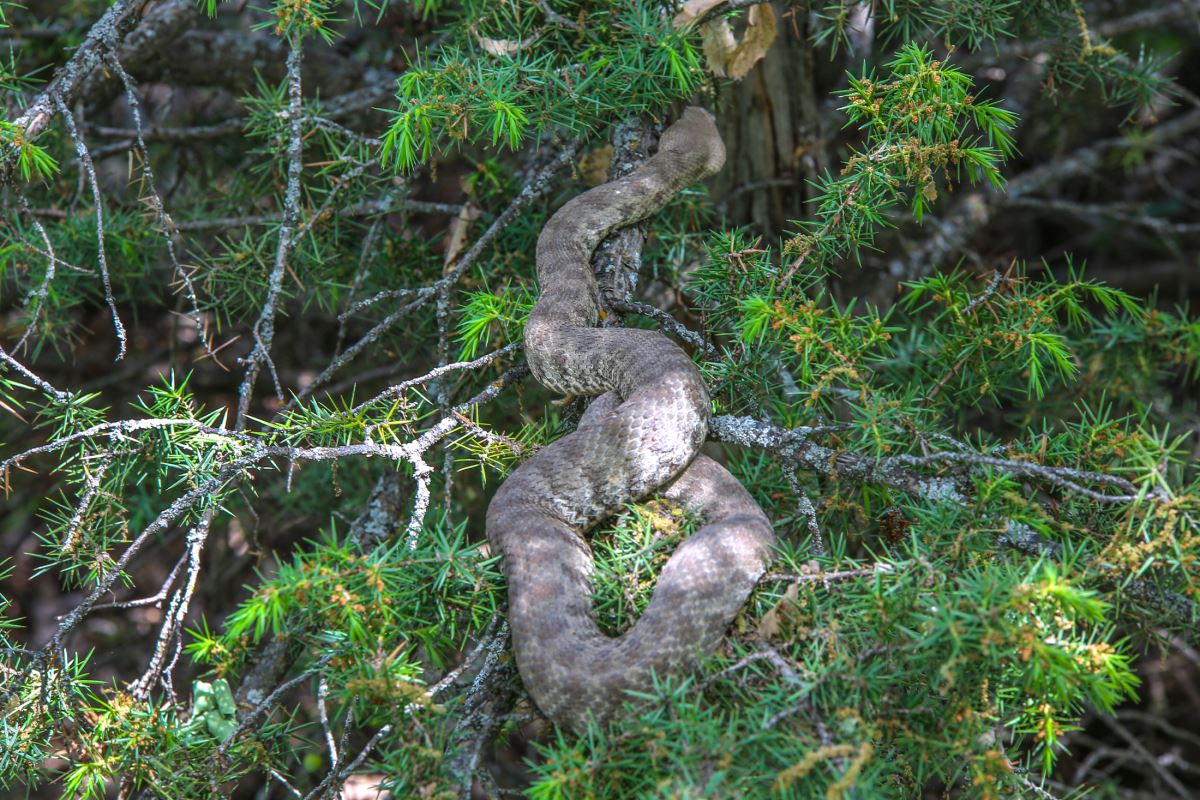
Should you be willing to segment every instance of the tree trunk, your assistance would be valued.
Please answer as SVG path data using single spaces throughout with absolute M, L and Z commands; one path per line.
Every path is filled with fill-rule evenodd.
M 828 165 L 820 145 L 825 136 L 821 128 L 813 49 L 809 37 L 807 15 L 799 9 L 783 10 L 777 2 L 773 6 L 779 21 L 779 34 L 764 58 L 741 81 L 722 85 L 718 92 L 719 119 L 729 156 L 726 166 L 713 185 L 713 196 L 724 197 L 723 206 L 731 222 L 749 225 L 773 242 L 788 226 L 789 221 L 805 216 L 804 202 L 812 191 L 807 182 L 816 178 Z

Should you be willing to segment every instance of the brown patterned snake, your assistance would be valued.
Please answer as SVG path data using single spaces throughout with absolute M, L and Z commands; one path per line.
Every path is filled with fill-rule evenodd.
M 684 351 L 657 331 L 595 327 L 599 313 L 598 288 L 589 262 L 594 248 L 613 230 L 648 218 L 684 187 L 715 173 L 724 164 L 725 148 L 709 112 L 690 107 L 661 137 L 658 152 L 630 175 L 587 191 L 568 202 L 546 223 L 537 245 L 537 270 L 542 293 L 524 329 L 527 357 L 534 376 L 547 388 L 566 395 L 601 396 L 590 405 L 576 431 L 545 447 L 511 474 L 496 493 L 487 512 L 487 533 L 492 546 L 502 554 L 509 595 L 509 616 L 518 670 L 534 702 L 556 723 L 580 731 L 590 716 L 602 722 L 620 710 L 630 691 L 651 691 L 654 677 L 678 673 L 714 649 L 768 564 L 774 539 L 771 524 L 746 490 L 718 463 L 698 453 L 707 433 L 709 397 L 699 372 Z M 583 534 L 601 519 L 656 491 L 698 514 L 705 524 L 677 548 L 665 567 L 645 613 L 631 630 L 614 639 L 602 634 L 591 617 L 592 552 Z

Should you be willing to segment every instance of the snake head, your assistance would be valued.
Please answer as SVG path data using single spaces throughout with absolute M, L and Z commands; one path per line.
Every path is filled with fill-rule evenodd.
M 660 138 L 659 151 L 671 151 L 690 156 L 701 154 L 704 159 L 704 174 L 700 177 L 707 177 L 717 173 L 724 164 L 726 156 L 725 146 L 716 125 L 714 116 L 704 108 L 696 106 L 689 106 L 684 111 L 680 118 L 665 131 Z

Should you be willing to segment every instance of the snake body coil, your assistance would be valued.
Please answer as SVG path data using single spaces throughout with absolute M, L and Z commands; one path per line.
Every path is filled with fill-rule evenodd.
M 505 479 L 486 512 L 491 545 L 502 554 L 509 595 L 509 617 L 518 668 L 527 690 L 543 712 L 559 725 L 582 730 L 590 717 L 603 722 L 629 701 L 628 691 L 650 691 L 653 675 L 675 674 L 715 647 L 769 562 L 774 538 L 769 521 L 746 490 L 723 467 L 698 452 L 706 437 L 710 396 L 697 369 L 682 349 L 656 331 L 595 327 L 599 313 L 598 290 L 589 261 L 594 249 L 611 231 L 652 216 L 681 189 L 718 171 L 726 151 L 710 114 L 691 107 L 662 135 L 657 153 L 628 176 L 587 191 L 565 204 L 545 225 L 537 244 L 537 267 L 542 293 L 525 327 L 526 354 L 535 378 L 549 389 L 566 395 L 604 395 L 592 403 L 577 430 L 542 449 Z M 583 534 L 601 519 L 656 491 L 700 515 L 705 524 L 677 548 L 665 567 L 647 609 L 635 626 L 617 638 L 606 637 L 591 617 L 592 552 Z

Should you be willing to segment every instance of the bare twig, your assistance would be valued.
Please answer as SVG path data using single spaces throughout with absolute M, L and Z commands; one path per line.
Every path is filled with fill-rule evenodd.
M 335 653 L 328 653 L 303 672 L 280 684 L 260 702 L 240 719 L 238 725 L 220 745 L 215 749 L 215 755 L 223 757 L 231 746 L 267 712 L 288 691 L 320 671 L 335 657 Z
M 962 312 L 963 316 L 970 314 L 977 308 L 987 302 L 996 293 L 1000 286 L 1005 281 L 1006 275 L 1001 269 L 995 269 L 991 280 L 983 292 L 971 299 Z M 1010 268 L 1016 263 L 1014 259 Z
M 15 359 L 0 345 L 0 363 L 4 364 L 30 382 L 41 391 L 61 403 L 69 402 L 71 394 L 58 390 L 48 382 L 37 375 Z M 0 466 L 0 474 L 3 474 L 4 468 Z
M 135 140 L 145 185 L 150 193 L 149 202 L 163 236 L 165 248 L 173 270 L 186 294 L 189 305 L 189 315 L 195 326 L 197 337 L 208 354 L 213 355 L 202 315 L 199 309 L 199 299 L 189 273 L 180 263 L 176 252 L 174 238 L 175 230 L 173 221 L 166 210 L 164 201 L 157 188 L 149 151 L 142 134 L 142 123 L 140 106 L 132 80 L 116 57 L 110 54 L 106 60 L 113 72 L 118 75 L 124 88 L 127 102 L 134 122 Z
M 431 701 L 435 699 L 437 695 L 449 688 L 478 658 L 484 649 L 492 646 L 495 633 L 500 622 L 500 615 L 493 617 L 473 649 L 469 652 L 457 666 L 451 670 L 436 683 L 427 689 L 426 696 Z
M 547 191 L 555 174 L 567 164 L 572 163 L 580 145 L 580 140 L 576 139 L 565 144 L 556 156 L 525 185 L 509 205 L 495 220 L 455 265 L 434 287 L 455 284 L 467 270 L 471 269 L 479 257 L 501 231 L 507 228 L 514 218 L 539 197 Z
M 86 459 L 82 461 L 81 468 L 85 475 L 85 486 L 84 491 L 75 509 L 64 533 L 60 547 L 61 552 L 69 552 L 74 548 L 78 535 L 91 504 L 99 492 L 106 473 L 115 455 L 111 452 L 106 452 L 101 457 L 98 465 L 93 469 L 89 469 Z
M 323 674 L 318 681 L 317 702 L 319 718 L 330 755 L 331 763 L 336 764 L 339 760 L 339 752 L 332 733 L 327 709 L 328 683 Z
M 318 388 L 326 384 L 332 376 L 378 339 L 397 322 L 425 305 L 429 297 L 433 293 L 431 289 L 422 289 L 417 292 L 417 298 L 393 312 L 374 326 L 365 334 L 331 361 L 313 381 L 298 390 L 280 412 L 285 413 L 302 402 Z
M 92 610 L 97 611 L 101 610 L 138 608 L 148 606 L 161 607 L 161 603 L 168 595 L 188 559 L 188 552 L 186 552 L 179 558 L 155 595 L 132 600 L 120 601 L 95 605 Z
M 759 583 L 774 582 L 805 583 L 814 583 L 819 582 L 826 586 L 832 583 L 878 575 L 892 574 L 895 570 L 895 565 L 881 562 L 862 568 L 829 572 L 821 571 L 809 573 L 772 572 L 764 574 Z
M 346 206 L 338 211 L 341 215 L 349 217 L 369 217 L 402 211 L 411 213 L 457 215 L 461 207 L 455 204 L 440 203 L 404 198 L 387 200 L 362 200 Z M 179 231 L 200 231 L 225 229 L 257 225 L 274 224 L 283 221 L 283 215 L 278 213 L 229 217 L 208 218 L 178 222 L 174 227 Z M 315 215 L 309 224 L 310 227 L 325 218 Z
M 936 463 L 952 463 L 965 464 L 973 467 L 992 466 L 1010 474 L 1033 477 L 1101 503 L 1125 503 L 1157 498 L 1156 493 L 1143 491 L 1126 479 L 1109 474 L 1064 467 L 1050 467 L 1030 462 L 998 458 L 976 453 L 954 452 L 936 452 L 921 456 L 900 454 L 889 459 L 896 464 L 912 466 L 924 466 Z M 1108 494 L 1084 486 L 1083 481 L 1111 486 L 1121 490 L 1125 494 Z
M 127 342 L 127 335 L 116 308 L 107 262 L 102 199 L 97 177 L 90 153 L 76 126 L 73 114 L 57 94 L 54 101 L 76 150 L 80 165 L 91 187 L 95 209 L 97 241 L 97 258 L 103 286 L 106 303 L 111 313 L 118 342 L 118 352 L 115 360 L 120 361 L 125 357 Z
M 797 500 L 797 511 L 803 519 L 811 537 L 811 547 L 814 555 L 825 555 L 828 551 L 819 523 L 816 510 L 810 498 L 804 490 L 792 469 L 785 469 L 785 477 Z
M 23 211 L 28 214 L 32 225 L 43 241 L 48 258 L 46 271 L 38 288 L 32 292 L 24 301 L 26 306 L 33 302 L 33 310 L 26 330 L 16 344 L 14 349 L 20 351 L 29 337 L 37 328 L 37 322 L 49 293 L 50 286 L 56 274 L 56 266 L 58 262 L 51 242 L 45 228 L 33 213 L 24 194 L 19 194 L 19 203 Z
M 438 423 L 412 443 L 402 456 L 413 466 L 415 479 L 417 484 L 412 513 L 406 531 L 406 542 L 410 549 L 415 548 L 428 509 L 430 497 L 429 474 L 432 470 L 420 456 L 430 447 L 462 424 L 456 416 L 451 415 L 442 418 Z M 503 387 L 523 377 L 529 370 L 523 365 L 511 369 L 470 400 L 455 407 L 453 411 L 461 412 L 495 397 Z
M 358 413 L 370 406 L 388 402 L 399 397 L 411 387 L 422 384 L 451 372 L 462 370 L 474 370 L 487 365 L 506 355 L 520 350 L 523 346 L 521 342 L 515 342 L 470 361 L 449 363 L 432 369 L 420 376 L 403 381 L 386 389 L 355 407 L 351 413 Z
M 360 249 L 359 264 L 346 299 L 347 309 L 354 307 L 359 292 L 369 273 L 376 242 L 381 228 L 381 218 L 374 219 L 369 227 Z M 338 316 L 339 326 L 334 351 L 334 357 L 340 354 L 345 337 L 348 314 L 344 313 Z
M 764 654 L 766 659 L 786 681 L 795 684 L 803 684 L 804 682 L 800 677 L 795 668 L 777 649 L 768 642 L 761 640 L 757 640 L 753 643 L 757 651 Z
M 569 19 L 558 13 L 551 8 L 547 0 L 538 0 L 538 6 L 542 11 L 547 22 L 553 24 L 565 27 L 571 30 L 580 30 L 580 24 Z
M 353 760 L 349 763 L 332 770 L 305 798 L 305 800 L 314 800 L 319 797 L 323 798 L 328 797 L 341 785 L 354 770 L 358 769 L 382 739 L 392 732 L 392 725 L 388 724 L 383 726 L 372 736 Z
M 437 294 L 435 306 L 435 318 L 437 334 L 436 351 L 436 368 L 441 369 L 449 364 L 449 317 L 451 289 L 448 285 L 440 288 Z M 445 447 L 442 454 L 442 485 L 443 501 L 448 507 L 452 498 L 453 484 L 453 466 L 451 448 Z M 449 388 L 441 378 L 435 377 L 428 384 L 429 395 L 437 405 L 441 414 L 445 416 L 449 410 Z
M 433 289 L 429 287 L 410 288 L 402 287 L 393 289 L 382 290 L 369 297 L 363 298 L 350 303 L 346 309 L 338 316 L 339 322 L 344 324 L 353 316 L 372 306 L 376 305 L 385 300 L 400 299 L 405 299 L 414 295 L 423 295 L 432 293 Z
M 613 298 L 607 300 L 607 304 L 613 309 L 623 313 L 632 313 L 649 317 L 659 324 L 663 329 L 673 334 L 703 354 L 707 358 L 717 358 L 720 354 L 716 347 L 706 340 L 703 335 L 688 328 L 668 313 L 652 305 L 620 299 Z
M 272 767 L 269 770 L 270 775 L 280 782 L 294 797 L 302 798 L 303 796 L 300 791 L 287 780 L 278 770 Z
M 189 532 L 186 539 L 187 577 L 183 586 L 177 591 L 172 599 L 160 629 L 154 653 L 145 672 L 139 680 L 135 682 L 131 690 L 133 696 L 142 699 L 146 699 L 156 683 L 162 680 L 173 696 L 173 686 L 169 669 L 177 659 L 182 646 L 181 630 L 194 594 L 200 571 L 200 557 L 208 537 L 214 513 L 209 509 Z M 169 665 L 165 659 L 173 641 L 176 649 Z
M 270 355 L 274 334 L 274 322 L 288 260 L 295 240 L 295 232 L 299 216 L 302 163 L 302 100 L 300 70 L 303 51 L 299 40 L 293 40 L 290 45 L 287 62 L 289 101 L 288 111 L 290 127 L 287 153 L 288 163 L 287 183 L 284 195 L 283 219 L 278 235 L 278 242 L 274 265 L 269 277 L 267 294 L 262 311 L 254 326 L 255 346 L 246 360 L 246 372 L 240 388 L 235 428 L 240 431 L 245 428 L 255 381 L 263 364 L 267 364 L 275 376 L 274 365 Z M 282 389 L 275 375 L 276 391 L 281 402 L 284 398 Z
M 504 686 L 506 670 L 501 667 L 501 657 L 509 642 L 509 625 L 505 621 L 489 641 L 483 665 L 473 681 L 464 700 L 464 711 L 449 738 L 449 747 L 455 750 L 447 765 L 448 772 L 459 779 L 459 798 L 469 800 L 484 744 L 492 739 L 501 724 L 501 718 L 508 712 L 512 702 L 511 692 Z
M 400 319 L 419 308 L 423 307 L 440 292 L 456 283 L 467 270 L 471 268 L 497 235 L 509 225 L 515 217 L 549 188 L 553 176 L 563 167 L 572 161 L 579 145 L 579 140 L 574 140 L 563 147 L 557 155 L 525 185 L 509 205 L 446 274 L 431 286 L 419 290 L 416 299 L 389 315 L 327 366 L 316 379 L 298 392 L 285 408 L 291 408 L 329 380 L 335 373 L 351 361 Z

